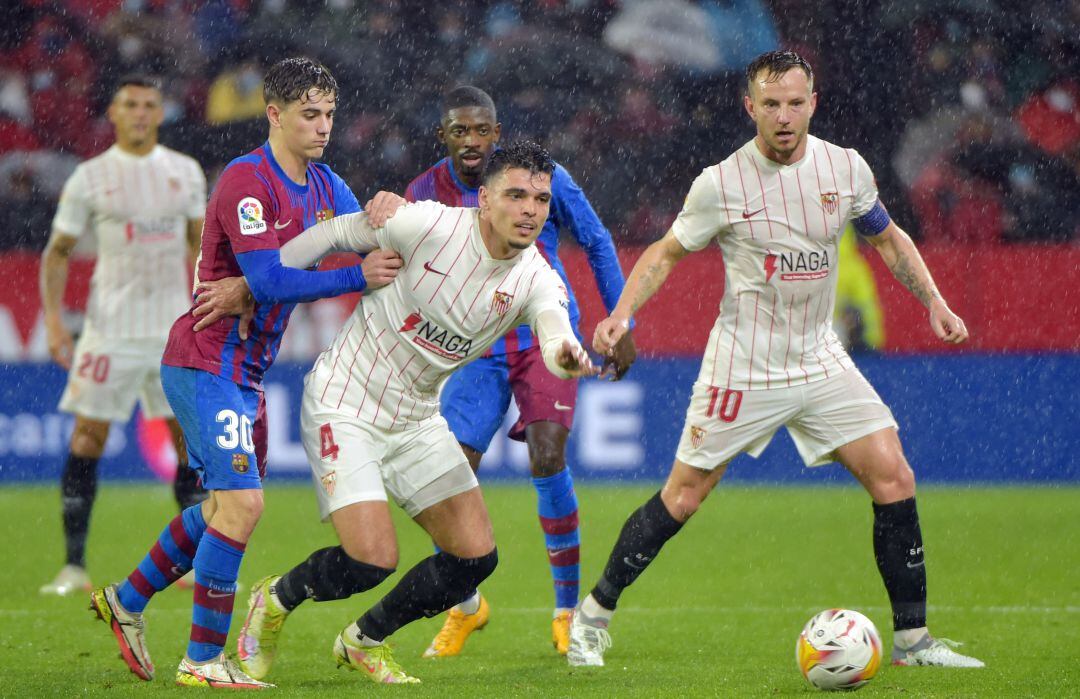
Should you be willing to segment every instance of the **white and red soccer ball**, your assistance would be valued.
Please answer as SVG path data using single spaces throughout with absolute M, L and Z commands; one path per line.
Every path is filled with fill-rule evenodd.
M 804 677 L 815 687 L 825 690 L 844 690 L 857 689 L 871 680 L 878 672 L 882 659 L 882 643 L 874 623 L 860 612 L 843 609 L 828 609 L 817 614 L 807 622 L 796 643 L 796 661 Z

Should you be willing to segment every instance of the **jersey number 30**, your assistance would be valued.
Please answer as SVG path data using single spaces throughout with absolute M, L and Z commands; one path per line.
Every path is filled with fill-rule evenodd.
M 216 416 L 216 422 L 223 423 L 224 433 L 217 437 L 217 445 L 224 450 L 233 450 L 239 445 L 244 451 L 250 453 L 254 453 L 252 421 L 245 415 L 238 416 L 236 412 L 227 408 L 218 412 Z

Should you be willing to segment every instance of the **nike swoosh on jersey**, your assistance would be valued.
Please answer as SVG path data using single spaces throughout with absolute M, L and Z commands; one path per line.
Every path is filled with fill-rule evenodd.
M 423 268 L 428 271 L 442 276 L 446 276 L 447 274 L 446 272 L 442 272 L 433 268 L 431 265 L 430 261 L 423 263 Z
M 564 405 L 559 401 L 555 401 L 554 406 L 556 410 L 561 411 L 568 411 L 572 410 L 572 406 Z
M 906 563 L 908 569 L 914 569 L 922 566 L 925 564 L 925 560 L 913 564 L 909 562 Z
M 292 218 L 284 223 L 282 223 L 279 221 L 275 221 L 274 226 L 276 230 L 281 230 L 287 227 L 292 223 Z
M 741 215 L 743 219 L 748 219 L 757 214 L 765 210 L 766 207 L 762 207 L 762 208 L 752 212 L 743 211 Z

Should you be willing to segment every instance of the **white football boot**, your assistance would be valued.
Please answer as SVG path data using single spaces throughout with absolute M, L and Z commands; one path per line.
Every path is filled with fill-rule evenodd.
M 904 650 L 894 646 L 892 654 L 892 665 L 897 666 L 929 666 L 967 668 L 982 668 L 986 665 L 978 659 L 958 653 L 953 649 L 963 644 L 943 638 L 934 638 L 928 634 L 911 648 Z
M 55 596 L 67 596 L 77 593 L 89 593 L 92 589 L 91 581 L 85 569 L 79 566 L 69 564 L 63 566 L 52 581 L 40 587 L 38 592 L 42 595 Z
M 606 627 L 586 623 L 586 617 L 577 609 L 571 614 L 569 647 L 567 654 L 567 659 L 570 666 L 604 666 L 603 654 L 612 644 L 611 638 Z

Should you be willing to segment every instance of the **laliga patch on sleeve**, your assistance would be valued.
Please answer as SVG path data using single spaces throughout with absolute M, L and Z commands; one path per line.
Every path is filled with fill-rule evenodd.
M 263 214 L 263 205 L 259 200 L 253 197 L 245 197 L 237 204 L 237 213 L 240 231 L 244 235 L 257 235 L 266 232 L 267 227 Z

